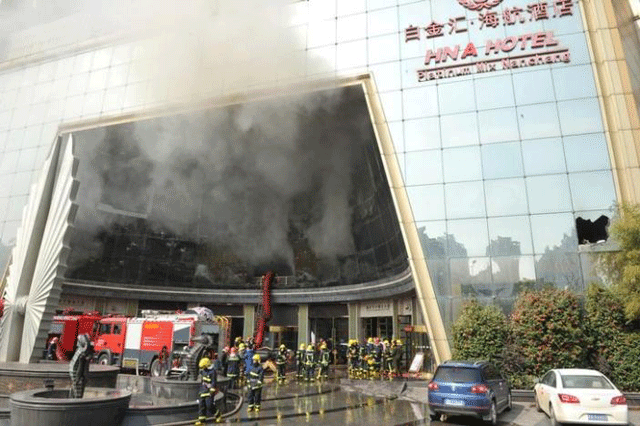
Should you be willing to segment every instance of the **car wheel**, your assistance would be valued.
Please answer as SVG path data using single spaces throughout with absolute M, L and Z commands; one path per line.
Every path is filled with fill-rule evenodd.
M 537 393 L 534 393 L 534 397 L 535 407 L 537 412 L 541 412 L 543 411 L 539 403 Z
M 507 399 L 507 404 L 505 410 L 507 411 L 511 411 L 512 409 L 512 399 L 511 392 L 509 391 Z
M 109 354 L 107 353 L 102 353 L 98 358 L 97 363 L 101 365 L 111 365 L 111 358 Z
M 549 414 L 551 425 L 552 426 L 561 426 L 561 423 L 557 421 L 552 405 L 550 405 L 549 408 Z
M 487 422 L 493 426 L 497 425 L 497 410 L 495 400 L 491 401 L 490 411 L 488 417 Z
M 161 374 L 161 367 L 160 362 L 158 358 L 155 358 L 151 364 L 150 369 L 150 376 L 155 377 L 159 377 Z

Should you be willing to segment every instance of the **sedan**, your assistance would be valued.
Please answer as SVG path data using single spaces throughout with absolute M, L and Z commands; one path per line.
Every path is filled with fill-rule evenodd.
M 586 424 L 628 425 L 628 410 L 626 398 L 605 375 L 595 370 L 585 369 L 554 369 L 545 374 L 539 382 L 534 387 L 535 404 L 538 411 L 543 411 L 549 416 L 552 426 L 556 426 L 565 422 Z

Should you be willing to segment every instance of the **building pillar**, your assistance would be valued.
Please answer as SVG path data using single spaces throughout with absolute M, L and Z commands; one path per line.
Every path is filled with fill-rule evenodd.
M 253 336 L 255 331 L 254 329 L 255 321 L 255 305 L 243 305 L 243 316 L 244 316 L 243 335 L 244 337 Z
M 310 332 L 309 309 L 309 304 L 298 304 L 298 340 L 297 347 L 304 343 L 305 345 L 309 343 L 310 339 Z
M 355 339 L 359 342 L 363 341 L 362 340 L 362 333 L 360 323 L 360 305 L 357 303 L 349 303 L 348 306 L 348 323 L 349 339 Z
M 387 337 L 390 339 L 395 339 L 399 337 L 399 332 L 400 332 L 399 328 L 398 317 L 399 307 L 398 309 L 399 302 L 398 298 L 392 301 L 392 335 Z

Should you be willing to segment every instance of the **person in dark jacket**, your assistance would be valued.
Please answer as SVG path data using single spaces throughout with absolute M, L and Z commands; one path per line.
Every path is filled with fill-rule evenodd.
M 254 409 L 257 413 L 261 408 L 261 394 L 264 378 L 264 371 L 260 363 L 261 359 L 259 354 L 255 354 L 252 359 L 252 364 L 247 372 L 248 388 L 248 406 L 247 411 L 250 412 Z

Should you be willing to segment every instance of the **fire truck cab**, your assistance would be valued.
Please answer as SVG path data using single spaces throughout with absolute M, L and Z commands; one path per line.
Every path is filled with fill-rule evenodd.
M 226 331 L 212 315 L 202 315 L 195 311 L 187 311 L 183 313 L 163 313 L 148 311 L 143 311 L 143 316 L 138 318 L 130 318 L 118 316 L 105 317 L 98 322 L 98 329 L 94 341 L 94 347 L 98 363 L 154 372 L 159 371 L 159 353 L 165 345 L 170 353 L 181 350 L 193 344 L 193 338 L 205 334 L 212 335 L 216 352 L 220 352 L 222 348 L 217 342 L 224 342 Z

